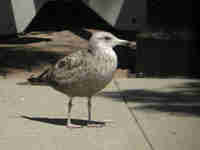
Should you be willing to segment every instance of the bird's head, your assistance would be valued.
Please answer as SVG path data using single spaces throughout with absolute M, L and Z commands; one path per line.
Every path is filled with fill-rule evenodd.
M 108 32 L 95 32 L 92 36 L 89 41 L 89 45 L 93 47 L 99 46 L 97 47 L 103 47 L 112 48 L 118 45 L 129 46 L 127 47 L 132 47 L 136 46 L 136 43 L 134 42 L 129 41 L 117 38 L 117 37 L 112 34 Z

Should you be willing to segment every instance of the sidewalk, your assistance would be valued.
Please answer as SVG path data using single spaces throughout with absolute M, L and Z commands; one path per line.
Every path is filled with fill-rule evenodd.
M 68 149 L 75 150 L 79 149 L 94 150 L 131 150 L 135 149 L 140 150 L 150 150 L 150 149 L 136 123 L 132 117 L 124 102 L 120 100 L 119 101 L 114 98 L 110 98 L 102 96 L 95 96 L 93 102 L 93 118 L 98 121 L 111 119 L 115 121 L 114 125 L 101 128 L 88 128 L 86 127 L 78 129 L 69 129 L 65 128 L 65 118 L 66 118 L 64 106 L 64 102 L 68 100 L 66 96 L 48 87 L 31 86 L 18 84 L 25 81 L 22 79 L 0 79 L 0 116 L 1 120 L 0 129 L 0 149 L 5 150 L 19 149 L 22 150 L 64 150 Z M 74 102 L 74 106 L 72 110 L 72 119 L 87 119 L 87 105 L 86 100 L 79 101 L 78 97 Z M 103 91 L 108 92 L 117 92 L 116 86 L 112 83 Z
M 144 136 L 146 136 L 154 150 L 199 150 L 200 146 L 200 129 L 199 131 L 200 123 L 200 80 L 178 79 L 126 79 L 124 80 L 118 80 L 117 82 L 120 89 L 120 94 L 123 95 L 131 112 L 133 117 L 137 120 L 139 125 L 144 132 Z
M 200 127 L 200 81 L 196 80 L 174 79 L 119 79 L 115 80 L 102 92 L 93 99 L 93 114 L 92 118 L 97 121 L 110 120 L 116 121 L 113 126 L 109 125 L 102 128 L 89 128 L 85 127 L 78 129 L 69 129 L 65 128 L 65 120 L 66 116 L 64 106 L 69 98 L 66 96 L 48 87 L 32 86 L 20 84 L 26 80 L 19 78 L 13 78 L 9 79 L 0 79 L 0 116 L 1 120 L 0 125 L 0 149 L 5 150 L 19 149 L 22 150 L 64 150 L 69 149 L 74 150 L 78 149 L 97 150 L 198 150 L 200 146 L 199 140 L 200 136 L 199 125 Z M 74 102 L 74 106 L 72 110 L 72 117 L 75 121 L 84 122 L 87 118 L 87 101 L 76 98 Z

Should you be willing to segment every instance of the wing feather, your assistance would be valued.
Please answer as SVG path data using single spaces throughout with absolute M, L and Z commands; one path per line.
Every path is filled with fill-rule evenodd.
M 57 83 L 58 84 L 70 84 L 73 82 L 79 81 L 84 78 L 81 77 L 85 76 L 84 77 L 87 75 L 89 69 L 89 65 L 87 65 L 91 62 L 89 61 L 91 56 L 87 51 L 81 50 L 80 51 L 73 53 L 61 59 L 57 62 L 53 68 L 52 72 L 48 72 L 51 73 L 50 78 L 51 76 L 50 80 Z M 87 60 L 86 58 L 87 56 Z
M 79 80 L 84 76 L 87 74 L 89 67 L 87 67 L 90 59 L 91 55 L 87 50 L 80 50 L 78 51 L 73 53 L 57 61 L 57 63 L 53 66 L 45 70 L 39 76 L 35 77 L 31 76 L 28 80 L 31 84 L 39 85 L 54 84 L 54 85 L 61 84 L 59 85 L 66 84 L 70 84 Z M 87 59 L 84 58 L 88 57 L 87 58 Z

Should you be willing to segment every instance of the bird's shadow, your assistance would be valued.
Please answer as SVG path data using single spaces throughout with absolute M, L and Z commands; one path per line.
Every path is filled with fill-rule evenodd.
M 57 118 L 41 117 L 31 117 L 24 115 L 20 116 L 20 117 L 28 120 L 41 122 L 44 123 L 56 125 L 61 126 L 65 126 L 67 122 L 67 118 Z M 91 120 L 93 121 L 84 120 L 80 119 L 71 119 L 71 123 L 77 125 L 86 126 L 90 123 L 94 124 L 105 125 L 105 122 L 95 121 Z

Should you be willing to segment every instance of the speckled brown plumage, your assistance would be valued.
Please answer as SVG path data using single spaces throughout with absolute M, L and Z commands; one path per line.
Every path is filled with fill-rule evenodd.
M 44 71 L 41 75 L 35 78 L 33 77 L 29 78 L 30 83 L 39 82 L 44 83 L 47 85 L 51 86 L 55 89 L 71 97 L 69 102 L 68 109 L 69 110 L 68 115 L 68 120 L 67 126 L 71 126 L 70 116 L 71 108 L 72 98 L 77 96 L 84 97 L 88 97 L 88 109 L 89 121 L 91 118 L 90 109 L 91 101 L 91 97 L 104 88 L 112 79 L 114 73 L 117 67 L 117 56 L 112 48 L 117 45 L 126 45 L 128 46 L 133 44 L 128 41 L 119 39 L 114 36 L 110 33 L 104 32 L 96 32 L 89 41 L 89 45 L 88 49 L 81 49 L 59 60 L 55 65 L 48 69 Z

